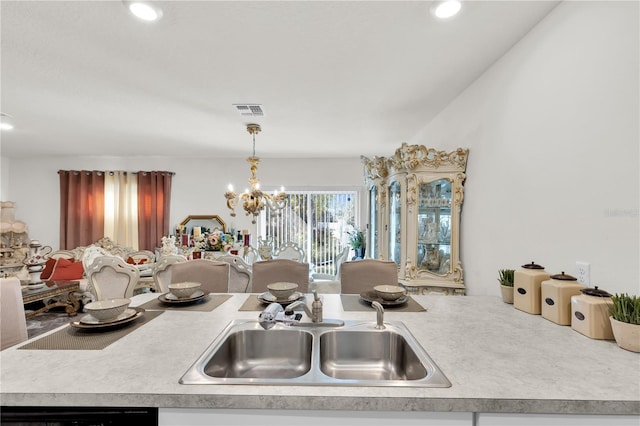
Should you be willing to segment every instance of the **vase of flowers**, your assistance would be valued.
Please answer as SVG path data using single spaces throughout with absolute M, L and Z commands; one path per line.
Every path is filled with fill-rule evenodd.
M 229 251 L 233 246 L 235 239 L 233 235 L 228 233 L 224 233 L 221 231 L 216 229 L 216 230 L 202 234 L 201 238 L 196 242 L 194 250 L 199 251 Z

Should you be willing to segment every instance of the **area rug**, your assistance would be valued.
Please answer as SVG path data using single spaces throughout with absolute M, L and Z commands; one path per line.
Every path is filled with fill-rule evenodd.
M 27 331 L 29 339 L 55 329 L 63 325 L 69 324 L 71 321 L 78 320 L 82 314 L 80 314 L 73 316 L 69 316 L 66 312 L 52 311 L 38 314 L 26 320 L 27 327 Z

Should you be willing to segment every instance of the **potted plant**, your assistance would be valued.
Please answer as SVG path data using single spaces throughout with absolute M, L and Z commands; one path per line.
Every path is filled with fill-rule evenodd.
M 506 303 L 512 304 L 514 300 L 513 288 L 514 284 L 514 274 L 515 270 L 511 269 L 499 269 L 499 275 L 498 280 L 501 286 L 501 293 L 503 301 Z
M 636 296 L 630 296 L 626 294 L 616 294 L 611 297 L 612 303 L 610 310 L 610 319 L 613 333 L 617 344 L 624 349 L 635 352 L 640 352 L 640 298 Z
M 355 254 L 354 258 L 352 260 L 356 259 L 360 259 L 364 258 L 366 246 L 365 248 L 365 239 L 364 234 L 360 229 L 355 229 L 351 232 L 348 232 L 349 236 L 349 243 L 352 249 L 354 250 Z

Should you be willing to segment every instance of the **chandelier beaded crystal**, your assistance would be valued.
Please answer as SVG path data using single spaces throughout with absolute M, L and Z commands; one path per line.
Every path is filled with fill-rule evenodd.
M 286 199 L 287 195 L 284 191 L 284 188 L 271 194 L 266 193 L 260 190 L 260 182 L 256 175 L 260 158 L 255 156 L 255 135 L 261 131 L 260 125 L 256 124 L 247 124 L 247 131 L 252 135 L 253 141 L 253 156 L 246 158 L 250 165 L 251 175 L 248 181 L 251 187 L 246 189 L 243 193 L 239 195 L 233 190 L 231 183 L 224 195 L 227 201 L 227 206 L 231 211 L 230 216 L 236 217 L 235 207 L 241 202 L 247 216 L 252 215 L 252 223 L 256 224 L 256 218 L 266 205 L 272 211 L 279 214 L 286 205 Z

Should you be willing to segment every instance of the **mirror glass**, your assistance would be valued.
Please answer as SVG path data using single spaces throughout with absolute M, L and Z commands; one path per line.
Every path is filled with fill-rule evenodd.
M 372 185 L 369 191 L 369 201 L 370 205 L 369 214 L 369 244 L 368 243 L 369 257 L 375 260 L 378 256 L 377 250 L 378 242 L 378 236 L 377 232 L 378 227 L 377 218 L 378 211 L 377 210 L 377 189 L 376 185 Z
M 188 235 L 193 235 L 193 227 L 200 227 L 200 231 L 202 234 L 212 232 L 217 229 L 226 232 L 226 223 L 217 215 L 190 215 L 179 224 L 183 227 L 182 232 Z
M 389 260 L 393 261 L 400 265 L 401 237 L 401 224 L 402 210 L 401 187 L 399 182 L 393 181 L 389 187 L 389 256 Z
M 434 181 L 420 184 L 418 190 L 419 202 L 418 219 L 418 237 L 417 242 L 418 264 L 419 268 L 435 274 L 444 275 L 451 272 L 450 258 L 451 252 L 451 191 L 452 181 L 445 179 L 440 179 Z

